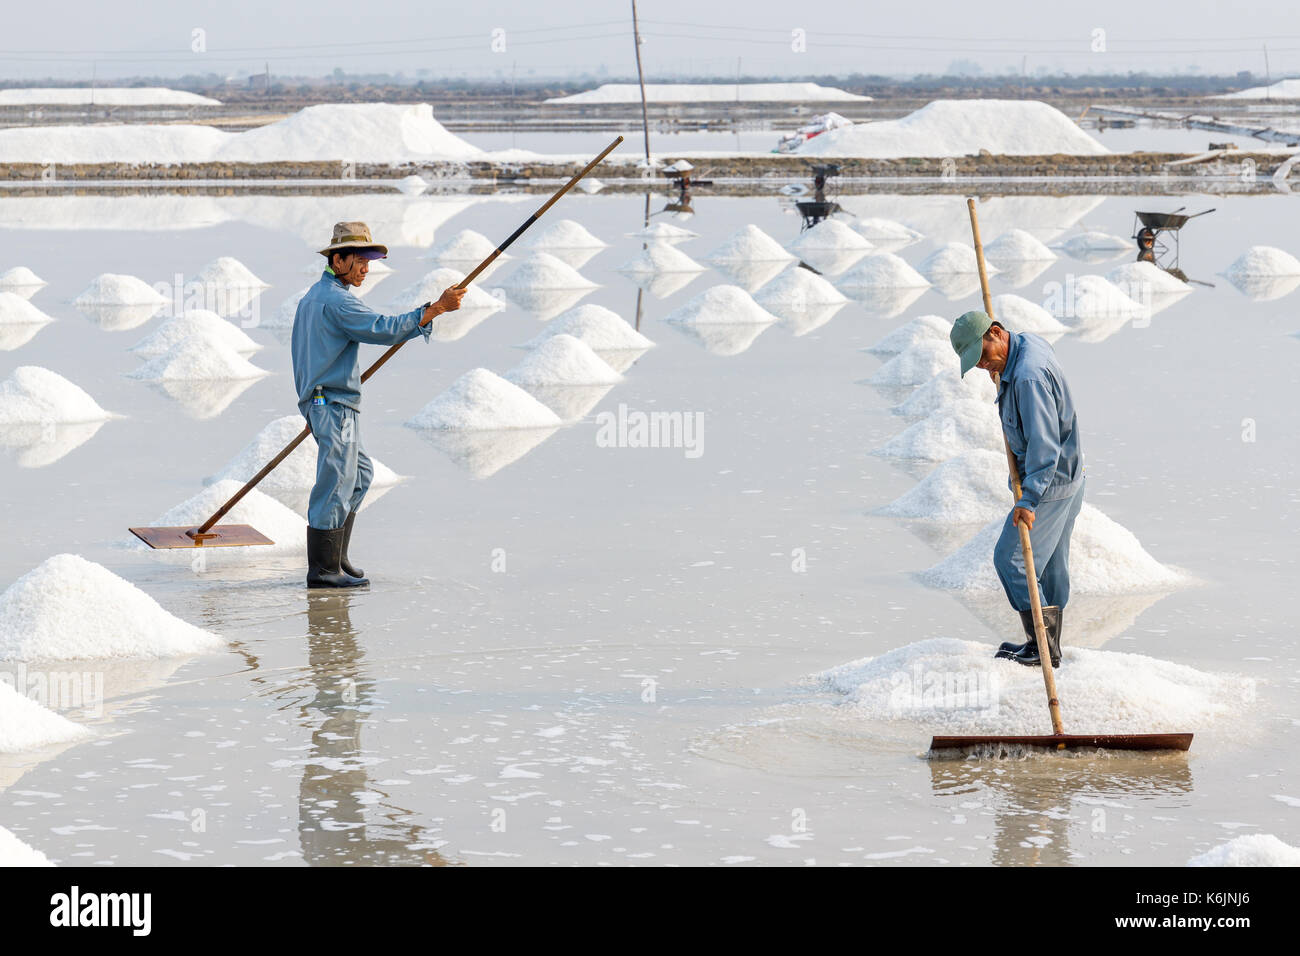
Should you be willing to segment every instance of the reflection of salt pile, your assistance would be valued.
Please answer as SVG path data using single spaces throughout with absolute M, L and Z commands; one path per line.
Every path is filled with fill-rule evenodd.
M 619 267 L 616 271 L 635 274 L 685 273 L 705 271 L 705 267 L 671 245 L 659 242 L 651 242 L 636 256 Z
M 1068 331 L 1068 327 L 1060 322 L 1047 309 L 1020 296 L 1008 293 L 993 297 L 992 302 L 995 319 L 1006 328 L 1012 331 L 1033 333 L 1051 341 Z
M 1009 509 L 1008 463 L 1005 455 L 985 449 L 971 449 L 938 465 L 914 487 L 891 503 L 878 508 L 874 513 L 889 516 L 961 523 L 985 522 L 1004 517 Z
M 760 306 L 745 290 L 733 285 L 719 285 L 710 288 L 662 319 L 696 340 L 712 353 L 727 356 L 745 351 L 763 330 L 778 321 L 777 317 Z
M 105 273 L 95 278 L 84 291 L 73 300 L 74 306 L 131 305 L 153 305 L 160 306 L 167 301 L 166 297 L 139 278 L 127 275 Z
M 960 368 L 960 363 L 950 344 L 941 341 L 929 340 L 919 342 L 889 359 L 869 380 L 870 384 L 885 386 L 902 386 L 919 385 L 929 381 L 936 375 L 947 372 L 955 376 Z
M 611 368 L 584 342 L 565 333 L 560 333 L 545 339 L 519 363 L 503 376 L 506 380 L 522 386 L 537 386 L 541 385 L 570 386 L 611 385 L 622 380 L 622 376 Z
M 0 384 L 0 425 L 54 424 L 102 422 L 113 416 L 104 410 L 83 390 L 58 374 L 44 368 L 35 366 L 23 366 L 14 370 L 10 377 Z
M 54 865 L 44 854 L 24 843 L 8 830 L 0 826 L 0 867 L 50 867 Z M 11 752 L 5 750 L 3 741 L 0 741 L 0 752 Z M 8 722 L 0 717 L 0 726 Z
M 1090 231 L 1076 235 L 1056 246 L 1074 258 L 1084 261 L 1101 261 L 1129 251 L 1132 247 L 1129 239 L 1100 232 Z
M 1121 265 L 1107 274 L 1106 279 L 1127 296 L 1145 307 L 1152 316 L 1178 301 L 1192 290 L 1192 286 L 1150 262 L 1139 261 Z
M 289 415 L 271 421 L 239 452 L 214 475 L 205 480 L 205 485 L 227 480 L 246 482 L 302 431 L 306 421 L 299 415 Z M 305 515 L 307 502 L 316 480 L 317 444 L 314 436 L 308 435 L 298 447 L 258 484 L 257 489 L 289 507 Z M 369 492 L 361 505 L 363 509 L 370 505 L 386 491 L 404 479 L 377 459 L 371 457 L 373 473 Z
M 221 520 L 219 524 L 248 524 L 271 539 L 274 544 L 254 547 L 222 547 L 202 549 L 203 558 L 206 562 L 239 563 L 255 562 L 264 556 L 275 557 L 298 556 L 306 553 L 306 526 L 302 517 L 275 499 L 253 488 Z M 150 523 L 151 527 L 195 527 L 205 521 L 243 487 L 243 481 L 227 479 L 215 482 L 202 491 L 170 509 Z M 139 550 L 149 550 L 153 556 L 190 563 L 200 549 L 180 549 L 173 551 L 154 551 L 133 538 L 133 547 Z
M 1189 860 L 1187 866 L 1192 867 L 1293 867 L 1300 866 L 1300 848 L 1289 845 L 1271 834 L 1250 834 L 1237 837 Z
M 987 259 L 1002 262 L 1020 262 L 1054 260 L 1059 257 L 1052 250 L 1030 233 L 1022 229 L 1014 228 L 1004 233 L 995 240 L 983 248 Z
M 1050 299 L 1043 304 L 1057 307 L 1057 317 L 1067 322 L 1081 341 L 1095 342 L 1107 338 L 1130 320 L 1146 318 L 1150 313 L 1143 305 L 1131 299 L 1115 286 L 1099 275 L 1085 275 L 1065 284 L 1063 301 L 1057 302 Z
M 58 554 L 17 580 L 0 598 L 0 660 L 91 660 L 121 657 L 168 657 L 215 650 L 223 646 L 224 641 L 169 614 L 146 593 L 99 565 L 73 554 Z
M 895 329 L 874 345 L 864 350 L 877 355 L 895 355 L 923 341 L 948 342 L 953 321 L 937 315 L 928 314 L 919 317 Z
M 988 404 L 994 402 L 996 391 L 991 380 L 984 372 L 973 371 L 962 377 L 951 367 L 938 373 L 931 379 L 918 387 L 899 405 L 892 410 L 897 414 L 912 418 L 928 416 L 957 402 L 972 401 Z
M 851 271 L 839 279 L 837 286 L 846 289 L 914 288 L 921 289 L 929 287 L 930 283 L 900 257 L 891 252 L 870 254 Z
M 518 266 L 502 284 L 511 300 L 526 310 L 549 317 L 570 307 L 598 285 L 584 277 L 570 265 L 547 252 L 537 252 Z
M 21 294 L 26 298 L 30 298 L 39 288 L 48 284 L 29 268 L 25 266 L 15 266 L 0 272 L 0 288 Z
M 12 350 L 26 343 L 45 325 L 54 320 L 32 304 L 21 295 L 10 291 L 0 291 L 0 350 Z
M 795 258 L 774 239 L 754 224 L 747 224 L 732 234 L 728 238 L 705 257 L 706 261 L 716 264 L 725 263 L 779 262 L 788 262 Z
M 189 335 L 126 376 L 143 381 L 183 381 L 238 380 L 259 378 L 269 373 L 251 363 L 223 341 L 206 334 Z
M 1164 590 L 1183 586 L 1189 581 L 1184 575 L 1159 563 L 1146 552 L 1132 533 L 1107 517 L 1094 507 L 1085 502 L 1076 520 L 1070 545 L 1070 580 L 1072 592 L 1109 594 Z M 921 574 L 921 581 L 931 587 L 980 590 L 1001 588 L 992 563 L 993 547 L 1001 532 L 1004 518 L 990 522 L 959 550 Z
M 524 344 L 524 348 L 535 349 L 549 338 L 559 334 L 565 334 L 580 340 L 597 353 L 605 351 L 641 351 L 653 347 L 654 343 L 639 332 L 610 309 L 596 304 L 584 304 L 571 309 L 550 322 L 538 335 Z
M 870 241 L 878 245 L 882 243 L 894 248 L 913 243 L 923 238 L 922 234 L 894 220 L 880 217 L 866 217 L 857 219 L 853 228 Z
M 1035 670 L 992 658 L 987 644 L 947 638 L 933 638 L 903 646 L 874 658 L 855 660 L 816 675 L 825 690 L 842 696 L 842 704 L 861 720 L 892 722 L 900 720 L 922 725 L 927 733 L 1025 735 L 1046 733 L 1042 675 Z M 1249 681 L 1234 675 L 1218 675 L 1136 654 L 1080 649 L 1066 643 L 1063 649 L 1065 666 L 1056 671 L 1057 693 L 1074 733 L 1119 733 L 1199 730 L 1218 720 L 1231 718 L 1247 707 Z M 960 698 L 910 683 L 913 674 L 963 675 L 967 692 Z
M 918 267 L 918 272 L 931 280 L 943 275 L 978 275 L 978 265 L 973 248 L 968 244 L 952 242 L 941 246 L 924 259 Z M 996 274 L 998 270 L 986 262 L 986 273 L 990 275 Z
M 935 461 L 943 461 L 971 449 L 993 450 L 1002 447 L 1003 438 L 1001 424 L 996 408 L 991 404 L 969 401 L 959 401 L 940 409 L 927 418 L 916 422 L 872 453 L 882 457 Z
M 667 242 L 682 242 L 694 238 L 698 238 L 698 234 L 686 229 L 663 222 L 657 222 L 631 234 L 632 237 Z
M 797 335 L 801 335 L 825 323 L 849 300 L 827 280 L 804 268 L 792 268 L 784 271 L 757 291 L 753 297 L 761 306 L 782 319 L 784 324 Z
M 40 749 L 62 743 L 84 739 L 90 736 L 89 731 L 21 693 L 6 681 L 0 681 L 0 753 L 16 753 Z M 4 836 L 8 833 L 0 827 L 0 866 L 5 866 L 7 853 L 17 852 L 15 848 L 5 846 Z M 5 625 L 0 620 L 0 629 Z
M 151 358 L 162 355 L 181 342 L 193 335 L 209 341 L 215 341 L 238 353 L 250 353 L 262 347 L 238 327 L 211 311 L 198 309 L 187 311 L 160 324 L 153 333 L 129 349 L 140 357 Z
M 1271 301 L 1287 295 L 1300 285 L 1300 260 L 1280 249 L 1264 246 L 1253 246 L 1222 273 L 1239 291 L 1254 301 Z

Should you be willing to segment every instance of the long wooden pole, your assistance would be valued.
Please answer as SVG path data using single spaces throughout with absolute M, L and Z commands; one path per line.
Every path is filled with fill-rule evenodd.
M 608 146 L 547 200 L 537 211 L 521 224 L 518 228 L 455 287 L 465 289 L 478 276 L 495 261 L 497 257 L 539 219 L 556 202 L 595 167 L 624 140 L 621 134 Z M 292 441 L 200 526 L 187 532 L 188 536 L 197 542 L 217 536 L 209 533 L 213 526 L 311 434 L 309 424 Z M 391 346 L 361 375 L 360 381 L 364 383 L 404 345 L 404 341 Z M 434 316 L 423 316 L 420 323 L 421 327 L 430 323 Z
M 1017 524 L 1025 567 L 1027 588 L 1030 596 L 1033 621 L 1050 716 L 1054 734 L 1063 735 L 1064 731 L 1059 700 L 1057 694 L 1051 657 L 1043 618 L 1029 530 L 1023 520 Z M 969 197 L 967 201 L 985 310 L 990 319 L 994 318 L 985 261 L 979 231 L 975 199 Z M 1022 489 L 1017 460 L 1004 433 L 1004 445 L 1008 462 L 1014 501 L 1020 501 Z

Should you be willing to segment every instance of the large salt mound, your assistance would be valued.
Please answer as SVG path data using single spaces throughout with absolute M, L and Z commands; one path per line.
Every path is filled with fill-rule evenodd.
M 569 335 L 583 342 L 590 348 L 597 351 L 644 350 L 653 347 L 654 343 L 643 335 L 610 309 L 596 304 L 583 304 L 563 313 L 548 324 L 539 335 L 524 344 L 524 348 L 535 349 L 548 338 L 561 334 Z
M 224 342 L 205 334 L 195 334 L 178 341 L 163 353 L 149 360 L 132 372 L 126 373 L 129 378 L 145 381 L 197 381 L 254 379 L 270 373 L 255 366 Z
M 994 405 L 971 401 L 960 401 L 944 407 L 927 418 L 916 422 L 872 453 L 884 457 L 934 461 L 943 461 L 971 449 L 994 450 L 1003 446 L 1003 437 L 1000 419 Z
M 786 319 L 799 319 L 810 311 L 819 310 L 828 306 L 838 306 L 847 303 L 848 299 L 827 280 L 805 268 L 792 268 L 784 271 L 761 287 L 752 297 L 758 304 L 774 314 Z
M 867 217 L 856 220 L 854 227 L 859 233 L 869 240 L 891 243 L 910 243 L 925 238 L 922 234 L 895 220 L 879 217 Z
M 622 380 L 622 376 L 611 368 L 583 341 L 561 332 L 548 338 L 533 350 L 517 365 L 503 376 L 506 380 L 522 386 L 559 385 L 567 386 L 590 385 L 612 385 Z
M 949 368 L 936 374 L 933 378 L 921 385 L 905 400 L 892 410 L 897 414 L 912 418 L 929 416 L 958 402 L 971 401 L 987 404 L 995 402 L 996 390 L 987 374 L 980 372 L 970 372 L 965 376 L 961 376 Z
M 843 705 L 862 720 L 918 724 L 917 737 L 933 734 L 1041 735 L 1051 731 L 1043 703 L 1043 680 L 1039 670 L 992 658 L 989 644 L 946 638 L 932 638 L 897 648 L 874 658 L 862 658 L 822 672 L 814 678 L 828 691 L 842 696 Z M 1062 667 L 1055 672 L 1058 697 L 1072 733 L 1121 733 L 1201 730 L 1217 720 L 1234 718 L 1248 705 L 1250 681 L 1236 675 L 1208 673 L 1142 655 L 1076 648 L 1064 641 Z M 952 684 L 937 687 L 930 681 L 911 683 L 911 676 L 922 675 L 961 675 L 968 694 Z
M 209 484 L 229 480 L 245 483 L 302 431 L 306 421 L 299 415 L 289 415 L 271 421 L 239 452 L 205 483 Z M 258 488 L 270 496 L 298 496 L 302 491 L 311 489 L 316 482 L 317 444 L 314 436 L 308 435 L 290 455 L 259 483 Z M 397 484 L 403 479 L 386 465 L 371 456 L 373 472 L 371 488 L 379 488 Z
M 948 343 L 953 320 L 927 313 L 895 329 L 875 344 L 864 350 L 879 355 L 895 355 L 921 342 L 932 341 Z
M 104 106 L 198 106 L 220 106 L 221 101 L 190 92 L 157 87 L 117 87 L 92 86 L 86 87 L 34 88 L 17 88 L 0 91 L 0 105 L 47 106 L 51 105 Z
M 195 335 L 218 342 L 237 353 L 250 353 L 262 347 L 235 325 L 209 310 L 196 309 L 187 311 L 160 324 L 153 333 L 133 346 L 129 350 L 143 358 L 152 358 L 164 354 L 181 341 Z
M 19 692 L 7 681 L 0 681 L 0 754 L 35 750 L 90 737 L 90 732 L 86 729 Z M 6 847 L 4 837 L 7 832 L 0 828 L 0 866 L 6 866 L 6 853 L 17 852 L 15 847 Z M 4 622 L 0 620 L 0 633 L 3 633 Z
M 464 374 L 445 391 L 431 401 L 405 424 L 411 427 L 425 429 L 482 430 L 548 428 L 560 426 L 563 422 L 554 412 L 522 389 L 485 369 L 475 368 Z
M 1188 581 L 1184 575 L 1160 564 L 1144 550 L 1135 536 L 1091 505 L 1084 503 L 1076 520 L 1070 545 L 1070 580 L 1072 592 L 1106 594 L 1167 590 L 1185 585 Z M 921 581 L 930 587 L 977 590 L 994 590 L 1002 588 L 993 566 L 993 549 L 1002 529 L 1004 518 L 990 522 L 959 550 L 921 574 Z
M 1300 260 L 1281 249 L 1265 246 L 1252 246 L 1229 266 L 1223 273 L 1226 277 L 1259 277 L 1292 276 L 1300 275 Z
M 26 288 L 44 285 L 48 284 L 29 268 L 24 266 L 15 266 L 0 272 L 0 288 L 6 289 L 11 288 Z
M 650 274 L 696 272 L 704 271 L 706 267 L 698 263 L 672 245 L 660 242 L 652 242 L 636 256 L 621 266 L 616 271 L 635 274 Z
M 221 638 L 172 616 L 144 592 L 101 566 L 74 554 L 56 554 L 16 581 L 0 597 L 0 660 L 93 660 L 123 657 L 161 658 L 212 651 L 225 645 Z
M 995 261 L 1014 262 L 1053 260 L 1059 257 L 1054 252 L 1029 232 L 1018 228 L 1009 230 L 983 248 L 987 258 Z
M 1042 336 L 1063 334 L 1069 328 L 1063 324 L 1045 308 L 1022 297 L 1011 293 L 1005 293 L 993 297 L 992 302 L 995 318 L 1006 328 L 1013 331 L 1034 333 Z
M 10 377 L 0 384 L 0 425 L 40 423 L 66 424 L 104 421 L 113 416 L 98 405 L 86 392 L 63 377 L 45 368 L 34 366 L 23 366 L 14 370 Z
M 54 320 L 49 316 L 34 306 L 25 298 L 19 294 L 7 291 L 0 291 L 0 325 L 36 325 L 49 323 Z
M 895 386 L 907 386 L 924 384 L 938 374 L 946 372 L 956 376 L 961 362 L 949 343 L 938 341 L 922 341 L 890 358 L 869 380 L 872 385 Z
M 1073 319 L 1083 324 L 1145 316 L 1147 311 L 1143 305 L 1131 299 L 1118 288 L 1099 275 L 1085 275 L 1075 278 L 1073 285 L 1073 296 L 1071 300 L 1063 303 L 1065 313 L 1062 318 Z
M 917 269 L 921 274 L 932 280 L 937 276 L 948 275 L 963 275 L 978 274 L 978 264 L 973 248 L 966 243 L 950 242 L 939 247 L 921 262 Z M 986 261 L 986 274 L 993 275 L 999 271 Z
M 496 245 L 483 234 L 471 229 L 464 229 L 431 249 L 426 258 L 442 261 L 480 263 L 496 250 Z M 511 256 L 503 252 L 495 261 L 499 262 Z
M 0 827 L 0 868 L 31 867 L 52 867 L 53 865 L 43 853 L 27 845 L 5 828 Z M 0 739 L 0 752 L 5 752 L 3 741 Z
M 167 301 L 166 297 L 137 277 L 126 275 L 105 273 L 97 277 L 72 303 L 77 306 L 120 305 L 161 305 Z
M 578 289 L 593 289 L 597 284 L 585 278 L 575 269 L 560 259 L 545 252 L 537 252 L 518 266 L 501 285 L 505 287 L 526 290 Z
M 1132 248 L 1131 241 L 1122 237 L 1095 231 L 1089 231 L 1072 237 L 1059 245 L 1072 256 L 1081 256 L 1096 252 L 1120 252 Z
M 826 219 L 803 232 L 787 246 L 791 251 L 801 256 L 811 252 L 869 250 L 874 247 L 864 236 L 838 220 Z
M 246 289 L 247 288 L 264 288 L 268 286 L 240 261 L 234 257 L 222 256 L 206 264 L 191 280 L 205 286 Z
M 409 311 L 427 302 L 436 302 L 445 290 L 463 280 L 466 274 L 448 267 L 440 267 L 429 272 L 417 282 L 405 288 L 390 300 L 388 308 L 398 314 Z M 460 311 L 498 311 L 506 308 L 503 302 L 477 285 L 471 284 L 462 299 Z M 293 324 L 291 315 L 289 325 Z
M 1271 834 L 1251 834 L 1237 837 L 1189 860 L 1187 867 L 1295 867 L 1300 866 L 1300 848 L 1289 845 Z
M 306 552 L 306 525 L 301 517 L 276 499 L 253 488 L 221 520 L 221 524 L 248 524 L 271 539 L 274 544 L 243 548 L 207 548 L 207 561 L 259 559 L 263 556 L 296 556 Z M 194 527 L 204 522 L 243 487 L 244 481 L 228 479 L 215 482 L 197 494 L 170 509 L 148 525 L 152 527 Z M 154 552 L 180 556 L 188 560 L 192 558 L 193 550 Z M 133 546 L 138 550 L 147 550 L 147 546 L 132 537 Z
M 1106 275 L 1106 279 L 1135 301 L 1144 302 L 1157 295 L 1181 295 L 1191 291 L 1192 287 L 1150 262 L 1136 261 L 1118 266 Z
M 900 119 L 857 124 L 824 133 L 805 142 L 795 151 L 801 155 L 874 157 L 952 157 L 974 154 L 984 149 L 995 155 L 1104 155 L 1110 151 L 1082 130 L 1065 114 L 1044 102 L 1016 100 L 937 100 Z
M 631 234 L 631 237 L 668 242 L 681 242 L 694 238 L 698 238 L 698 234 L 686 229 L 663 222 L 657 222 Z
M 1008 484 L 1009 473 L 1006 455 L 983 449 L 971 449 L 938 465 L 914 487 L 891 503 L 876 509 L 875 513 L 888 516 L 962 523 L 985 522 L 1006 516 L 1013 504 Z
M 753 224 L 747 224 L 732 234 L 705 258 L 709 263 L 728 263 L 737 262 L 744 263 L 790 261 L 796 257 L 783 248 L 777 241 Z
M 843 288 L 863 288 L 867 289 L 888 288 L 927 288 L 930 284 L 924 277 L 898 256 L 892 253 L 884 252 L 870 254 L 850 272 L 840 278 L 837 284 Z
M 778 321 L 778 317 L 764 309 L 745 290 L 733 285 L 717 285 L 696 296 L 681 307 L 664 317 L 663 321 L 683 326 L 698 325 L 768 325 Z
M 788 82 L 784 83 L 644 83 L 645 101 L 654 103 L 737 102 L 790 102 L 867 101 L 873 98 L 809 82 Z M 609 83 L 588 91 L 547 99 L 546 103 L 580 104 L 589 103 L 612 104 L 641 102 L 642 88 L 637 84 Z
M 561 219 L 538 231 L 525 246 L 529 248 L 541 250 L 552 249 L 595 249 L 607 247 L 607 243 L 595 236 L 581 224 L 571 219 Z

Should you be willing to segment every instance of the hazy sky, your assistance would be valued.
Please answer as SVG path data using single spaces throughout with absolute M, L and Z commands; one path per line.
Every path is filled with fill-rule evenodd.
M 1130 0 L 1071 4 L 1017 0 L 925 0 L 887 4 L 834 0 L 638 0 L 648 72 L 694 72 L 725 78 L 741 72 L 783 75 L 862 72 L 904 76 L 945 70 L 962 61 L 990 72 L 1127 72 L 1134 70 L 1265 73 L 1265 42 L 1272 77 L 1300 74 L 1300 7 L 1291 0 L 1232 3 L 1189 0 L 1135 3 Z M 552 77 L 604 70 L 611 76 L 634 74 L 629 0 L 529 0 L 466 2 L 322 0 L 226 0 L 220 4 L 187 0 L 138 0 L 128 5 L 72 0 L 61 4 L 8 3 L 0 49 L 0 78 L 107 79 L 136 75 L 243 74 L 270 67 L 272 74 L 321 75 L 340 67 L 349 72 L 403 71 L 408 75 L 484 77 Z

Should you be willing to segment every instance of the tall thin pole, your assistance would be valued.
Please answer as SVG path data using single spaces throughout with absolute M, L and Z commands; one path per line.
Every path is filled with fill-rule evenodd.
M 631 0 L 634 34 L 634 41 L 642 110 L 644 148 L 647 171 L 650 167 L 650 156 L 647 107 L 645 87 L 640 50 L 641 42 L 637 17 L 636 0 Z
M 1270 91 L 1271 79 L 1271 74 L 1268 57 L 1267 44 L 1263 43 L 1263 50 L 1266 67 L 1266 72 L 1265 97 L 1266 101 L 1271 99 Z

